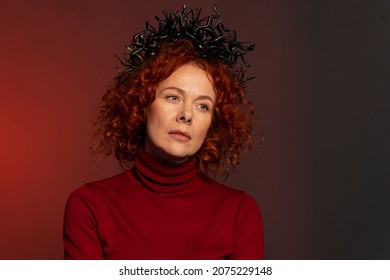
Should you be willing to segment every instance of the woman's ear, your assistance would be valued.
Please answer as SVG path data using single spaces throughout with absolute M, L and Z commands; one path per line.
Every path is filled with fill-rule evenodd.
M 150 104 L 149 106 L 143 109 L 143 122 L 146 123 L 149 113 L 150 109 Z

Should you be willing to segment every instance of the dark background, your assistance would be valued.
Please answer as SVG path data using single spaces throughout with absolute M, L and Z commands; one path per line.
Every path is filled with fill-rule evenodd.
M 252 66 L 249 73 L 257 78 L 248 83 L 248 94 L 254 102 L 259 119 L 256 129 L 258 134 L 265 133 L 266 141 L 251 153 L 244 155 L 236 172 L 225 183 L 248 192 L 258 201 L 263 215 L 265 235 L 266 257 L 270 259 L 390 259 L 389 185 L 390 55 L 390 1 L 307 0 L 173 1 L 152 1 L 98 0 L 63 1 L 25 0 L 1 0 L 0 6 L 0 259 L 62 259 L 62 219 L 65 201 L 72 190 L 89 181 L 100 179 L 118 173 L 120 169 L 112 158 L 94 163 L 88 150 L 91 143 L 91 125 L 96 115 L 96 105 L 113 77 L 119 64 L 114 55 L 122 55 L 132 35 L 143 29 L 145 17 L 151 20 L 165 8 L 177 10 L 185 3 L 191 8 L 201 7 L 205 15 L 211 14 L 213 2 L 218 5 L 225 25 L 236 30 L 241 40 L 255 42 L 256 51 L 248 56 Z

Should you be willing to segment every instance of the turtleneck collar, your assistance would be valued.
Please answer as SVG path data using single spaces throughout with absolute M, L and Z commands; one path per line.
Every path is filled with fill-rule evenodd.
M 170 193 L 184 191 L 195 185 L 192 181 L 196 180 L 198 173 L 194 157 L 182 163 L 174 163 L 168 162 L 158 159 L 146 152 L 144 148 L 142 148 L 135 159 L 134 168 L 134 172 L 145 187 L 157 193 Z

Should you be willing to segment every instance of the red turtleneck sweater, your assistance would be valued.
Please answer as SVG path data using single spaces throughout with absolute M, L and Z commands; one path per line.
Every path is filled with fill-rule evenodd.
M 193 159 L 181 164 L 169 164 L 158 160 L 142 150 L 137 157 L 133 168 L 113 177 L 100 181 L 87 184 L 76 190 L 71 194 L 67 202 L 64 220 L 64 239 L 65 259 L 199 259 L 264 259 L 262 223 L 260 213 L 256 203 L 250 196 L 241 191 L 233 189 L 199 175 Z

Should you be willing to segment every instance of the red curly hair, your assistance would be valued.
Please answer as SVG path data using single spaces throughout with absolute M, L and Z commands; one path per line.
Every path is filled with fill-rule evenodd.
M 146 127 L 145 112 L 154 100 L 157 87 L 160 82 L 166 79 L 179 67 L 190 62 L 195 62 L 199 67 L 207 72 L 212 78 L 216 94 L 216 99 L 212 122 L 205 140 L 199 151 L 195 154 L 198 170 L 203 174 L 209 175 L 221 173 L 227 176 L 234 170 L 234 166 L 239 162 L 240 152 L 249 150 L 253 144 L 252 132 L 253 120 L 253 104 L 247 100 L 244 85 L 237 77 L 237 73 L 218 60 L 210 60 L 198 56 L 191 41 L 182 39 L 177 41 L 162 44 L 160 51 L 155 55 L 146 60 L 142 65 L 128 72 L 123 71 L 119 73 L 112 86 L 102 98 L 98 118 L 94 125 L 96 130 L 95 135 L 99 144 L 92 149 L 96 152 L 101 152 L 108 155 L 114 152 L 116 158 L 122 167 L 131 165 L 140 149 L 145 143 Z

